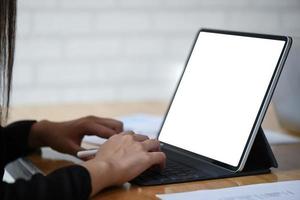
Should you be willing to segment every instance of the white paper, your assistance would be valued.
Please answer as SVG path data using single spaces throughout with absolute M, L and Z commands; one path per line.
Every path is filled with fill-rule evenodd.
M 5 170 L 4 173 L 3 177 L 3 181 L 7 183 L 14 183 L 15 181 L 16 180 L 12 177 L 10 173 Z
M 156 138 L 163 120 L 163 117 L 154 115 L 146 114 L 141 114 L 143 113 L 139 114 L 136 114 L 120 117 L 118 119 L 123 122 L 125 132 L 126 131 L 133 131 L 136 133 L 146 135 L 150 138 Z M 101 144 L 105 142 L 107 140 L 96 136 L 85 136 L 83 139 L 84 142 L 86 142 L 94 144 Z
M 168 194 L 155 195 L 162 200 L 300 200 L 300 181 L 283 181 L 285 182 L 280 182 L 259 184 L 243 186 L 239 186 L 235 187 L 220 189 L 207 190 L 188 192 Z
M 264 129 L 264 132 L 266 136 L 269 143 L 272 144 L 285 144 L 296 143 L 300 142 L 300 139 L 294 136 L 292 136 L 284 133 L 268 130 L 270 129 Z

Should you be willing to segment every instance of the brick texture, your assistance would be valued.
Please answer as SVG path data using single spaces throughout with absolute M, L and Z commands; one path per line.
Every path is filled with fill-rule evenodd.
M 12 103 L 16 105 L 23 104 L 40 104 L 70 102 L 108 101 L 166 100 L 170 98 L 184 65 L 197 30 L 202 27 L 206 27 L 277 34 L 300 35 L 300 0 L 294 0 L 133 0 L 21 0 L 18 7 L 18 34 L 15 68 L 14 73 Z

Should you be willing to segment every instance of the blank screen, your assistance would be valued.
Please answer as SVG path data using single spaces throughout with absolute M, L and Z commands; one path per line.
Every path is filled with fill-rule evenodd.
M 233 166 L 238 166 L 240 160 L 266 92 L 285 44 L 285 41 L 214 33 L 204 32 L 200 32 L 182 78 L 180 82 L 159 136 L 159 140 L 172 145 Z

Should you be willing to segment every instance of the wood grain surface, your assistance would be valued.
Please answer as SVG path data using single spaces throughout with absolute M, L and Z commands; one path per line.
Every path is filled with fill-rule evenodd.
M 300 179 L 300 142 L 293 144 L 272 145 L 272 149 L 279 164 L 279 169 L 272 169 L 272 172 L 268 174 L 231 178 L 192 182 L 188 183 L 174 184 L 158 186 L 152 186 L 140 187 L 127 183 L 121 186 L 109 188 L 102 191 L 92 199 L 103 200 L 134 200 L 141 199 L 145 200 L 156 199 L 155 194 L 170 193 L 188 191 L 220 188 L 260 183 L 281 181 L 288 180 Z M 13 121 L 21 119 L 35 119 L 39 120 L 45 118 L 56 121 L 67 120 L 87 115 L 93 115 L 109 117 L 114 117 L 137 113 L 145 113 L 163 115 L 167 109 L 168 103 L 164 102 L 134 102 L 128 103 L 121 102 L 117 103 L 105 103 L 62 105 L 55 105 L 23 107 L 12 108 L 9 121 Z M 76 163 L 77 161 L 68 160 L 58 157 L 50 158 L 37 153 L 29 156 L 33 163 L 37 166 L 46 174 L 56 169 Z M 277 131 L 293 135 L 300 136 L 300 133 L 292 133 L 282 128 L 279 123 L 274 110 L 271 105 L 267 113 L 262 127 Z

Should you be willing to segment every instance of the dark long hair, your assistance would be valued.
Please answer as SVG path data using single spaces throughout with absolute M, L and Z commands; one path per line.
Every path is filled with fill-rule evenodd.
M 16 0 L 0 0 L 0 119 L 1 124 L 5 123 L 7 119 L 8 115 L 8 111 L 10 98 L 10 92 L 12 76 L 12 72 L 14 60 L 15 38 L 16 11 Z

